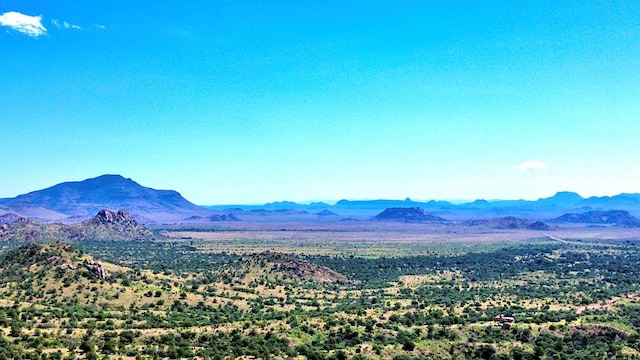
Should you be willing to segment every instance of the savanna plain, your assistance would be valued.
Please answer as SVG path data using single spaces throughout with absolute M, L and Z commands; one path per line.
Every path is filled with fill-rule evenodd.
M 234 358 L 325 359 L 640 359 L 640 286 L 640 232 L 635 228 L 570 225 L 547 231 L 495 229 L 444 223 L 417 224 L 338 221 L 314 224 L 295 223 L 269 224 L 222 223 L 203 228 L 157 228 L 158 238 L 151 240 L 29 243 L 10 241 L 0 244 L 0 359 L 229 359 Z

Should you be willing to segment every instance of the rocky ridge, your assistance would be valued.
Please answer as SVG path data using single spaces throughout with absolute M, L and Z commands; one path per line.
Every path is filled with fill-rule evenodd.
M 523 229 L 545 231 L 553 230 L 554 228 L 540 221 L 535 221 L 523 219 L 511 216 L 497 218 L 467 221 L 463 223 L 468 226 L 484 226 L 495 229 L 504 229 L 502 230 L 511 229 L 515 230 L 518 229 Z
M 107 209 L 102 209 L 91 219 L 77 224 L 43 223 L 23 218 L 8 224 L 0 224 L 0 241 L 7 241 L 11 240 L 32 242 L 61 241 L 104 240 L 131 240 L 154 239 L 158 237 L 154 232 L 136 222 L 127 211 L 121 210 L 114 212 Z

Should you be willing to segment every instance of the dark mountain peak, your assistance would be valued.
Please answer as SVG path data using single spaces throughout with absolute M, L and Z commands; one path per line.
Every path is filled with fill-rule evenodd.
M 542 198 L 537 201 L 540 203 L 558 206 L 569 206 L 577 204 L 584 200 L 584 198 L 578 194 L 574 192 L 565 191 L 558 192 L 551 197 L 547 198 Z
M 0 204 L 9 209 L 41 208 L 70 217 L 91 217 L 102 209 L 120 209 L 125 208 L 133 213 L 150 219 L 154 221 L 169 219 L 177 220 L 189 215 L 209 215 L 210 212 L 191 203 L 182 197 L 178 192 L 171 190 L 158 190 L 143 186 L 132 180 L 119 175 L 104 175 L 76 182 L 64 182 L 45 189 L 32 192 L 9 199 L 0 199 Z M 108 213 L 103 215 L 109 217 Z
M 376 216 L 371 220 L 384 221 L 418 222 L 443 221 L 447 220 L 433 215 L 429 213 L 423 209 L 419 207 L 410 207 L 408 208 L 388 208 Z

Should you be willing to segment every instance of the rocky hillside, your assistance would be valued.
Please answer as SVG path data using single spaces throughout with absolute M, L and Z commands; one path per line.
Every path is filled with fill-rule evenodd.
M 464 224 L 470 226 L 482 226 L 497 229 L 522 229 L 546 231 L 554 229 L 552 227 L 540 221 L 533 221 L 510 216 L 504 217 L 490 219 L 474 220 L 465 222 Z
M 62 241 L 103 240 L 131 240 L 154 239 L 158 237 L 154 232 L 136 222 L 126 210 L 115 212 L 103 208 L 92 219 L 76 224 L 42 223 L 22 218 L 9 224 L 0 224 L 0 241 L 7 241 L 11 240 L 33 242 Z
M 157 236 L 149 229 L 137 223 L 126 210 L 119 210 L 117 213 L 106 209 L 101 209 L 93 219 L 85 221 L 77 225 L 72 225 L 70 227 L 79 228 L 79 234 L 82 239 L 111 240 L 133 240 L 152 239 Z
M 6 213 L 1 215 L 0 216 L 0 224 L 9 224 L 21 219 L 21 217 L 13 213 Z
M 128 308 L 132 306 L 152 306 L 163 302 L 167 307 L 176 300 L 181 299 L 184 283 L 182 279 L 168 275 L 156 274 L 149 270 L 133 270 L 129 268 L 98 260 L 62 242 L 54 242 L 45 244 L 27 244 L 10 251 L 0 254 L 0 292 L 5 298 L 14 300 L 23 304 L 44 305 L 43 309 L 57 309 L 66 309 L 70 306 L 82 305 L 109 311 L 115 311 L 119 308 Z M 83 322 L 82 316 L 77 320 Z
M 411 207 L 407 208 L 388 208 L 376 216 L 371 220 L 380 221 L 394 221 L 410 223 L 437 222 L 447 221 L 446 219 L 433 215 L 419 207 Z
M 263 253 L 248 255 L 223 265 L 214 271 L 222 281 L 229 282 L 240 283 L 246 285 L 255 281 L 278 282 L 299 282 L 304 281 L 325 283 L 344 282 L 349 281 L 346 277 L 326 267 L 316 265 L 303 258 L 294 255 L 271 252 L 263 252 Z
M 637 218 L 631 215 L 626 211 L 622 210 L 613 210 L 609 211 L 590 211 L 582 213 L 569 213 L 553 219 L 554 222 L 576 223 L 593 224 L 610 224 L 631 227 L 640 227 L 640 219 Z
M 46 244 L 28 244 L 3 254 L 0 258 L 0 288 L 13 289 L 13 298 L 29 301 L 58 301 L 66 297 L 72 297 L 75 292 L 82 293 L 84 288 L 76 286 L 71 288 L 72 284 L 88 284 L 94 280 L 110 281 L 113 273 L 126 270 L 116 265 L 98 262 L 90 256 L 73 249 L 67 244 L 58 242 Z

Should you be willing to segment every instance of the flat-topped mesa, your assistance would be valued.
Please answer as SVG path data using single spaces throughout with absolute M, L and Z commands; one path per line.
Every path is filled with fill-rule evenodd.
M 388 208 L 376 216 L 371 220 L 380 221 L 395 221 L 411 223 L 430 222 L 443 222 L 448 220 L 431 214 L 419 207 L 410 207 L 406 208 Z
M 121 223 L 131 223 L 135 224 L 135 221 L 126 210 L 122 209 L 117 211 L 117 213 L 107 209 L 101 209 L 97 214 L 92 220 L 93 223 L 98 224 Z

